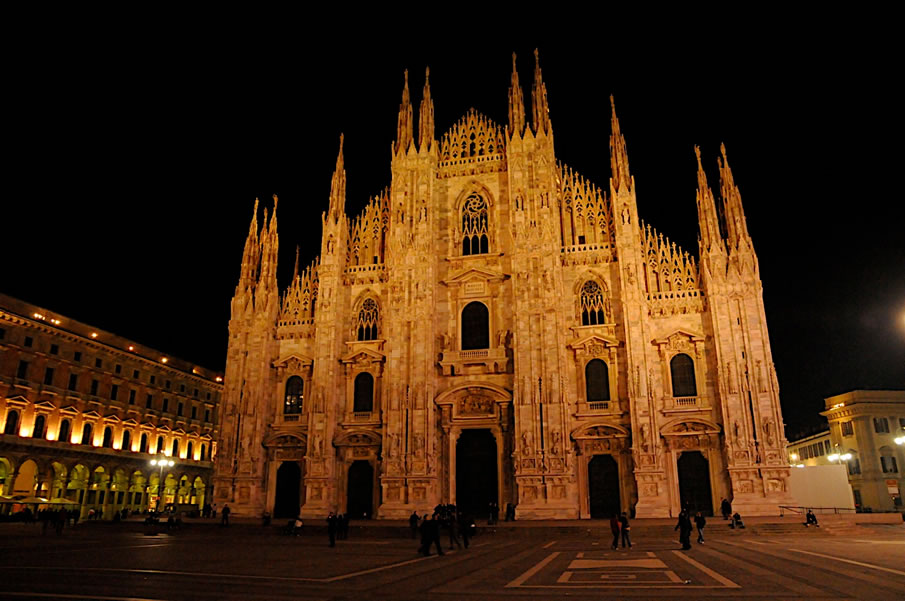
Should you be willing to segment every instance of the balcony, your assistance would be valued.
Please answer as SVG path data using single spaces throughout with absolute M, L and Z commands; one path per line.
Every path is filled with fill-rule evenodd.
M 710 410 L 709 403 L 705 402 L 704 398 L 700 396 L 690 396 L 686 397 L 666 397 L 664 404 L 663 409 L 664 413 Z
M 507 373 L 509 364 L 509 359 L 504 347 L 486 349 L 452 350 L 443 351 L 439 362 L 444 375 L 458 375 L 492 373 Z
M 583 399 L 579 398 L 576 405 L 577 410 L 575 415 L 579 417 L 586 417 L 604 414 L 617 414 L 620 410 L 620 401 L 615 399 L 591 401 L 587 402 Z

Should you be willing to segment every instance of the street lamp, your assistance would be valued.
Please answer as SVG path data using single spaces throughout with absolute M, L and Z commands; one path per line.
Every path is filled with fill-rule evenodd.
M 150 461 L 150 465 L 159 467 L 158 493 L 156 506 L 155 507 L 155 513 L 160 514 L 162 507 L 163 497 L 165 489 L 165 485 L 163 473 L 165 467 L 173 467 L 175 463 L 164 455 L 162 455 L 158 458 L 153 459 Z

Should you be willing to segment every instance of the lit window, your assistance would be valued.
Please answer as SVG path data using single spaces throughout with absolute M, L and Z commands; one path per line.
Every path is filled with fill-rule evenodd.
M 468 255 L 485 254 L 489 252 L 488 224 L 488 205 L 486 200 L 477 194 L 472 194 L 465 200 L 462 210 L 462 255 Z
M 295 415 L 301 413 L 303 402 L 303 381 L 301 377 L 297 376 L 292 376 L 287 381 L 285 391 L 284 409 L 283 411 L 284 415 Z M 206 421 L 209 421 L 208 416 L 206 412 Z

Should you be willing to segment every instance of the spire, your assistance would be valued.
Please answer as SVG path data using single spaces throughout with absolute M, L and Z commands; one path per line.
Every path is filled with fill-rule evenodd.
M 694 146 L 698 168 L 697 175 L 698 184 L 696 197 L 700 234 L 701 256 L 706 252 L 723 251 L 724 247 L 719 227 L 719 222 L 715 203 L 711 189 L 708 184 L 706 174 L 703 169 L 699 146 Z
M 535 63 L 534 82 L 532 92 L 533 125 L 536 135 L 543 131 L 548 134 L 552 133 L 551 123 L 550 122 L 546 88 L 542 78 L 541 69 L 539 63 L 539 54 L 536 48 L 534 52 L 535 58 Z
M 293 274 L 292 281 L 294 282 L 298 279 L 299 275 L 299 256 L 300 248 L 298 244 L 296 247 L 295 261 Z
M 730 248 L 737 248 L 742 240 L 750 241 L 740 194 L 733 177 L 726 154 L 725 145 L 721 144 L 721 156 L 718 160 L 721 184 L 721 196 L 723 203 L 723 213 L 726 225 L 727 240 Z
M 519 79 L 516 67 L 516 55 L 513 51 L 512 58 L 512 70 L 511 81 L 509 91 L 509 132 L 510 136 L 518 134 L 520 136 L 524 133 L 525 123 L 524 95 L 520 86 Z
M 611 177 L 614 189 L 618 191 L 632 187 L 632 178 L 630 174 L 625 141 L 620 129 L 619 122 L 616 113 L 614 99 L 611 94 L 610 98 L 612 110 L 610 145 Z
M 339 220 L 340 216 L 344 214 L 345 202 L 346 180 L 346 175 L 344 166 L 343 149 L 344 135 L 340 134 L 340 142 L 336 165 L 332 180 L 329 204 L 329 215 L 335 220 Z
M 406 69 L 404 73 L 405 82 L 398 116 L 397 127 L 396 145 L 395 152 L 398 153 L 407 151 L 411 144 L 413 139 L 413 115 L 408 84 L 408 72 Z
M 267 212 L 265 208 L 265 223 L 262 228 L 261 243 L 261 266 L 257 292 L 265 292 L 271 290 L 276 291 L 276 276 L 278 253 L 277 213 L 278 197 L 274 194 L 274 208 L 269 220 L 267 220 Z
M 256 197 L 254 205 L 253 215 L 250 223 L 249 232 L 244 246 L 239 283 L 237 287 L 237 294 L 243 290 L 253 286 L 256 280 L 260 257 L 259 251 L 260 251 L 257 227 L 257 216 L 259 201 Z
M 430 94 L 429 77 L 429 67 L 427 67 L 425 74 L 425 81 L 422 98 L 419 111 L 419 135 L 418 142 L 421 150 L 429 150 L 435 134 L 434 117 L 434 105 Z

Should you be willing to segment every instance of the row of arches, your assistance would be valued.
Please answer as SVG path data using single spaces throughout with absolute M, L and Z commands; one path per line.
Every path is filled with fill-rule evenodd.
M 32 498 L 45 499 L 55 505 L 77 510 L 81 519 L 86 518 L 92 510 L 104 519 L 112 519 L 114 513 L 126 509 L 132 512 L 141 512 L 156 508 L 158 504 L 202 507 L 207 498 L 207 484 L 201 475 L 187 471 L 148 469 L 144 470 L 124 465 L 116 466 L 106 464 L 96 465 L 83 462 L 66 463 L 31 457 L 16 459 L 12 457 L 0 457 L 0 490 L 5 495 L 25 499 Z M 5 504 L 2 511 L 12 511 L 15 505 Z
M 670 359 L 671 390 L 673 397 L 697 397 L 697 391 L 694 361 L 688 354 L 680 353 Z M 595 358 L 587 362 L 585 366 L 585 381 L 586 403 L 610 401 L 609 367 L 604 360 Z

